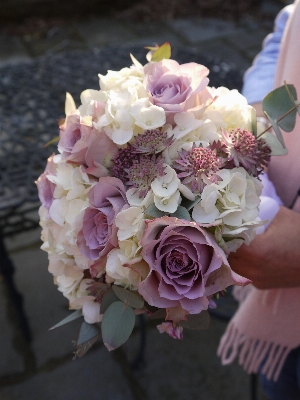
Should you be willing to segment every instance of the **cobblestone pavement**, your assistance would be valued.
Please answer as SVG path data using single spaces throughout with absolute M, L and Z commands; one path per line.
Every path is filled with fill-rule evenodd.
M 15 282 L 24 299 L 25 309 L 34 338 L 30 344 L 25 341 L 16 324 L 14 311 L 7 299 L 4 285 L 0 279 L 0 400 L 86 400 L 150 400 L 155 399 L 250 400 L 250 379 L 236 364 L 226 367 L 221 366 L 215 352 L 227 322 L 213 317 L 210 328 L 202 332 L 187 331 L 183 341 L 176 341 L 158 333 L 155 327 L 146 324 L 146 349 L 143 363 L 134 369 L 130 365 L 138 350 L 140 335 L 139 326 L 123 350 L 110 353 L 101 345 L 95 346 L 83 359 L 72 361 L 72 340 L 76 339 L 76 321 L 62 328 L 48 332 L 49 328 L 68 314 L 67 301 L 57 290 L 47 269 L 47 256 L 40 249 L 39 228 L 27 233 L 22 233 L 5 239 L 5 243 L 16 268 Z M 0 115 L 3 132 L 15 132 L 19 129 L 42 129 L 54 136 L 55 124 L 63 110 L 64 93 L 67 89 L 78 99 L 79 91 L 97 84 L 95 63 L 102 54 L 98 72 L 111 68 L 110 58 L 114 56 L 116 61 L 113 67 L 117 69 L 127 65 L 129 49 L 135 49 L 138 60 L 142 62 L 145 54 L 142 46 L 169 41 L 174 49 L 174 57 L 190 57 L 189 61 L 201 60 L 201 56 L 210 61 L 213 83 L 218 86 L 218 79 L 226 79 L 226 86 L 241 88 L 242 75 L 260 48 L 262 40 L 272 29 L 271 20 L 254 20 L 249 17 L 238 22 L 193 18 L 143 24 L 122 22 L 104 18 L 91 19 L 52 30 L 45 39 L 0 35 L 0 84 L 3 89 L 0 95 Z M 218 313 L 229 316 L 237 305 L 229 296 L 220 305 Z M 261 5 L 274 17 L 281 6 L 277 2 L 264 0 Z M 41 87 L 37 75 L 49 72 L 49 86 Z M 74 88 L 62 83 L 61 73 L 76 79 Z M 44 126 L 35 124 L 37 108 L 43 121 L 47 121 Z M 82 69 L 74 73 L 72 66 L 78 65 L 78 59 L 82 59 Z M 48 88 L 61 86 L 52 91 Z

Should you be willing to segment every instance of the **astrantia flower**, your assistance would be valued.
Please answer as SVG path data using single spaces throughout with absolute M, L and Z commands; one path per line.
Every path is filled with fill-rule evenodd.
M 119 179 L 125 184 L 128 180 L 128 175 L 126 171 L 132 166 L 135 161 L 138 162 L 139 158 L 139 157 L 134 151 L 133 147 L 129 144 L 127 147 L 119 149 L 117 154 L 116 155 L 113 160 L 114 161 L 114 165 L 112 169 L 113 176 L 114 176 Z
M 156 155 L 151 156 L 141 155 L 138 160 L 139 161 L 135 160 L 130 168 L 126 170 L 129 180 L 127 184 L 137 189 L 140 197 L 145 197 L 147 193 L 151 187 L 151 183 L 158 177 L 161 177 L 165 175 L 165 166 L 162 158 L 154 156 Z
M 150 154 L 154 154 L 162 152 L 166 148 L 173 142 L 172 138 L 168 136 L 167 132 L 163 132 L 157 129 L 152 130 L 147 130 L 142 134 L 136 137 L 135 141 L 132 145 L 135 152 L 139 153 Z
M 271 155 L 271 150 L 267 144 L 261 139 L 257 140 L 251 132 L 244 130 L 238 128 L 229 132 L 222 130 L 222 136 L 227 148 L 226 150 L 229 155 L 228 162 L 232 161 L 232 167 L 236 167 L 243 166 L 251 175 L 256 176 L 262 172 L 264 166 L 267 166 Z M 226 168 L 230 168 L 230 164 Z
M 174 163 L 174 168 L 179 171 L 183 171 L 178 173 L 178 177 L 182 179 L 182 184 L 190 184 L 192 192 L 197 190 L 201 193 L 205 184 L 202 180 L 206 178 L 209 180 L 213 181 L 218 178 L 214 175 L 219 169 L 219 161 L 216 155 L 216 152 L 211 150 L 210 148 L 196 147 L 193 145 L 192 149 L 189 151 L 183 149 L 178 154 L 180 158 L 176 159 Z

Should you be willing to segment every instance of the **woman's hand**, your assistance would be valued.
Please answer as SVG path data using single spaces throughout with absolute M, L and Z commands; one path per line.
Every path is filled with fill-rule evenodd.
M 252 280 L 253 285 L 260 289 L 283 288 L 300 286 L 300 214 L 281 206 L 279 211 L 269 226 L 264 233 L 256 236 L 249 246 L 243 245 L 234 253 L 231 253 L 228 259 L 232 269 L 239 274 Z

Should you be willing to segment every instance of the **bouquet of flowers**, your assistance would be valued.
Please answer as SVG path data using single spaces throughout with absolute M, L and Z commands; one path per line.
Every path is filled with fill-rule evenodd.
M 164 322 L 157 326 L 160 332 L 166 332 L 174 338 L 182 338 L 182 327 L 196 329 L 207 326 L 207 309 L 214 306 L 213 297 L 231 284 L 244 285 L 250 282 L 232 271 L 227 259 L 229 252 L 234 251 L 243 243 L 249 244 L 255 234 L 255 228 L 263 223 L 258 216 L 262 185 L 259 176 L 270 160 L 271 150 L 266 141 L 256 136 L 256 118 L 245 98 L 236 90 L 209 87 L 208 70 L 205 66 L 192 63 L 180 65 L 170 58 L 169 44 L 150 50 L 147 64 L 143 66 L 132 56 L 133 66 L 100 76 L 100 90 L 85 90 L 81 95 L 81 104 L 77 109 L 71 95 L 66 96 L 66 117 L 61 126 L 57 153 L 49 158 L 45 171 L 36 181 L 42 205 L 39 212 L 43 243 L 42 247 L 49 255 L 49 269 L 59 290 L 69 301 L 69 309 L 76 310 L 56 327 L 79 317 L 84 318 L 79 334 L 77 355 L 82 355 L 100 336 L 101 331 L 104 344 L 110 350 L 117 348 L 127 340 L 132 332 L 137 314 L 146 313 L 152 318 L 163 318 Z

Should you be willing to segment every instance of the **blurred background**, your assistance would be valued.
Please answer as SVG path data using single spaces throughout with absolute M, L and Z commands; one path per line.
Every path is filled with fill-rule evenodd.
M 264 399 L 259 387 L 250 377 L 235 364 L 224 367 L 216 355 L 218 344 L 227 323 L 238 306 L 229 294 L 219 300 L 217 311 L 211 315 L 211 327 L 206 331 L 184 331 L 184 341 L 178 341 L 158 332 L 154 325 L 145 320 L 138 319 L 135 331 L 128 343 L 119 350 L 111 353 L 99 342 L 83 358 L 72 361 L 74 349 L 72 341 L 76 340 L 80 324 L 79 320 L 52 331 L 47 330 L 68 314 L 68 302 L 57 290 L 47 269 L 47 255 L 39 249 L 41 244 L 37 210 L 39 203 L 34 182 L 45 167 L 47 157 L 55 150 L 55 146 L 43 147 L 46 143 L 58 134 L 57 120 L 64 117 L 65 91 L 71 92 L 78 106 L 80 92 L 88 88 L 99 89 L 98 73 L 105 74 L 108 69 L 118 70 L 131 64 L 130 52 L 142 63 L 146 63 L 144 47 L 170 41 L 172 48 L 172 57 L 181 63 L 194 61 L 206 65 L 210 70 L 210 85 L 241 89 L 243 74 L 261 47 L 262 40 L 272 29 L 275 16 L 282 7 L 290 2 L 275 0 L 139 0 L 26 0 L 0 0 L 0 400 L 80 400 L 139 400 L 168 399 L 239 400 Z

